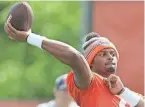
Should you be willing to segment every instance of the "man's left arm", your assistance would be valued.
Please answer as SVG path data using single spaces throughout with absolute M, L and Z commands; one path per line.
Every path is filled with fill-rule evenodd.
M 119 95 L 120 97 L 121 98 L 125 100 L 131 107 L 144 107 L 144 96 L 142 96 L 142 95 L 130 90 L 129 88 L 125 87 L 124 86 L 122 82 L 119 77 L 113 74 L 111 75 L 106 79 L 103 80 L 105 80 L 105 84 L 109 87 L 110 92 L 115 95 Z
M 137 103 L 136 107 L 144 107 L 144 99 L 145 98 L 141 97 L 138 104 Z
M 124 91 L 122 93 L 121 92 L 119 96 L 122 98 L 128 103 L 132 106 L 135 107 L 144 107 L 144 96 L 142 96 L 142 95 L 130 90 L 129 88 L 124 87 Z

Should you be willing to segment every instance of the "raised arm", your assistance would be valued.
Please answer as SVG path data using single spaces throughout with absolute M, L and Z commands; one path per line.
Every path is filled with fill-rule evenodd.
M 22 31 L 18 31 L 14 28 L 12 27 L 10 23 L 5 25 L 5 30 L 8 35 L 10 39 L 21 41 L 26 41 L 30 44 L 43 49 L 55 57 L 63 63 L 69 66 L 73 69 L 75 78 L 75 82 L 78 87 L 82 89 L 87 88 L 89 85 L 92 79 L 92 74 L 88 64 L 86 60 L 80 52 L 75 49 L 71 46 L 62 42 L 54 40 L 49 39 L 45 37 L 40 36 L 33 33 L 30 33 Z
M 86 60 L 82 54 L 71 46 L 66 44 L 59 41 L 47 39 L 44 39 L 42 43 L 42 48 L 54 56 L 63 63 L 71 67 L 72 68 L 75 75 L 74 74 L 75 78 L 75 82 L 77 86 L 77 87 L 82 88 L 86 88 L 88 87 L 90 83 L 92 78 L 92 74 L 88 64 Z

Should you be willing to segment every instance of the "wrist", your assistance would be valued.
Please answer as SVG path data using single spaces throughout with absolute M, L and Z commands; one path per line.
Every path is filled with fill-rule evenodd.
M 124 92 L 122 92 L 119 96 L 124 99 L 127 103 L 134 107 L 135 106 L 139 103 L 140 97 L 141 96 L 139 96 L 134 92 L 128 89 L 129 88 L 124 88 Z
M 27 33 L 25 37 L 25 41 L 27 41 L 28 37 L 31 33 L 31 28 Z
M 125 87 L 124 87 L 116 94 L 118 95 L 122 94 L 125 90 Z
M 45 38 L 45 37 L 32 33 L 31 33 L 27 36 L 27 40 L 26 38 L 28 44 L 30 44 L 39 48 L 42 49 L 42 43 Z
M 26 35 L 25 40 L 27 43 L 28 36 L 31 34 L 27 34 L 29 35 Z

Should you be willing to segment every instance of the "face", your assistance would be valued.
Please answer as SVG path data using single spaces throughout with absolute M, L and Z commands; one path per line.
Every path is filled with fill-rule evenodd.
M 108 48 L 109 49 L 105 49 L 99 52 L 95 57 L 91 65 L 90 66 L 93 72 L 95 72 L 103 76 L 103 77 L 107 77 L 111 74 L 114 74 L 116 71 L 117 67 L 117 63 L 116 52 L 115 53 L 114 49 Z

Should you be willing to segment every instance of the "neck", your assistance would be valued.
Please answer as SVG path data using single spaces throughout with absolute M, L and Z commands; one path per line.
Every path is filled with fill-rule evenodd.
M 109 75 L 103 72 L 96 72 L 103 77 L 106 77 L 106 79 Z
M 109 74 L 113 74 L 112 73 L 105 71 L 96 71 L 98 72 L 94 72 L 102 76 L 103 77 L 107 78 L 111 75 Z

